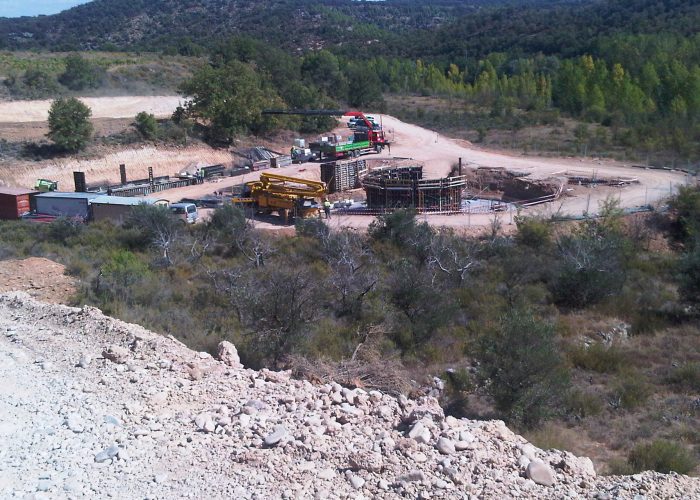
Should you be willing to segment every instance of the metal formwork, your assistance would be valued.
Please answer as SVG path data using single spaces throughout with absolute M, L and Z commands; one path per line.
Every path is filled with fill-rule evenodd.
M 363 182 L 367 197 L 367 206 L 371 209 L 382 209 L 413 208 L 421 212 L 425 211 L 434 212 L 457 212 L 462 210 L 462 193 L 467 184 L 467 176 L 459 176 L 436 179 L 422 179 L 423 168 L 418 165 L 375 170 L 366 176 Z
M 321 180 L 327 184 L 329 193 L 341 192 L 361 187 L 361 178 L 367 171 L 367 162 L 364 160 L 357 160 L 353 161 L 342 161 L 324 163 L 320 165 L 321 175 Z

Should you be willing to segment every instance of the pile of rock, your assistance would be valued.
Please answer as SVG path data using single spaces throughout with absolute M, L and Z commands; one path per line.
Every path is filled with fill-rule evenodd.
M 0 295 L 0 349 L 0 375 L 11 389 L 0 400 L 0 422 L 30 422 L 0 429 L 7 444 L 0 452 L 1 496 L 80 496 L 234 498 L 422 498 L 587 497 L 700 495 L 699 481 L 682 476 L 647 473 L 630 477 L 598 477 L 590 460 L 555 450 L 542 451 L 508 429 L 501 421 L 473 421 L 445 416 L 436 399 L 427 395 L 416 400 L 332 384 L 317 385 L 292 378 L 288 372 L 245 370 L 232 344 L 221 343 L 216 359 L 206 353 L 193 352 L 174 339 L 106 317 L 93 307 L 80 309 L 40 303 L 21 293 Z

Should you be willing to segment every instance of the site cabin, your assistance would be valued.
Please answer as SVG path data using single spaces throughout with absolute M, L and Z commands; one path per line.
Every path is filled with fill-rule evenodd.
M 22 215 L 31 211 L 30 204 L 30 198 L 37 194 L 36 191 L 19 188 L 12 188 L 4 187 L 0 189 L 0 219 L 7 220 L 19 219 Z
M 143 205 L 151 205 L 168 203 L 163 200 L 159 200 L 151 198 L 125 197 L 117 196 L 108 196 L 104 195 L 90 200 L 91 214 L 91 218 L 95 221 L 108 220 L 115 224 L 122 224 L 129 216 L 132 213 L 133 207 Z
M 90 201 L 101 195 L 97 193 L 59 192 L 57 191 L 38 194 L 34 197 L 37 214 L 48 215 L 59 217 L 76 217 L 84 220 L 88 220 L 90 216 Z

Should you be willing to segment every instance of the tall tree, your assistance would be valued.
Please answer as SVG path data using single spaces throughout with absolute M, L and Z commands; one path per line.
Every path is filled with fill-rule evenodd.
M 90 121 L 91 109 L 76 98 L 61 98 L 53 102 L 50 108 L 48 121 L 49 129 L 48 137 L 61 149 L 71 152 L 77 152 L 84 148 L 92 135 L 93 127 Z
M 215 140 L 228 141 L 240 134 L 265 132 L 280 124 L 280 118 L 261 116 L 261 111 L 266 108 L 282 107 L 284 103 L 274 90 L 255 71 L 250 65 L 235 61 L 231 61 L 217 68 L 208 66 L 200 70 L 189 80 L 182 85 L 180 90 L 183 95 L 190 97 L 187 107 L 189 115 L 203 120 L 210 126 L 211 138 Z
M 60 83 L 72 90 L 77 91 L 92 88 L 97 88 L 100 84 L 100 68 L 95 64 L 78 54 L 71 54 L 65 58 L 65 71 L 59 78 Z

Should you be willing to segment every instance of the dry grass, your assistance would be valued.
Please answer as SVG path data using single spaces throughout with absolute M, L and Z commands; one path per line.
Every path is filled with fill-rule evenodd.
M 294 355 L 287 358 L 285 364 L 291 369 L 294 376 L 322 383 L 336 382 L 344 386 L 378 390 L 389 394 L 407 394 L 411 389 L 409 374 L 398 357 L 388 357 L 382 354 L 379 347 L 380 337 L 368 335 L 367 339 L 357 347 L 351 358 L 338 361 L 332 361 L 325 359 L 310 359 L 304 356 Z

